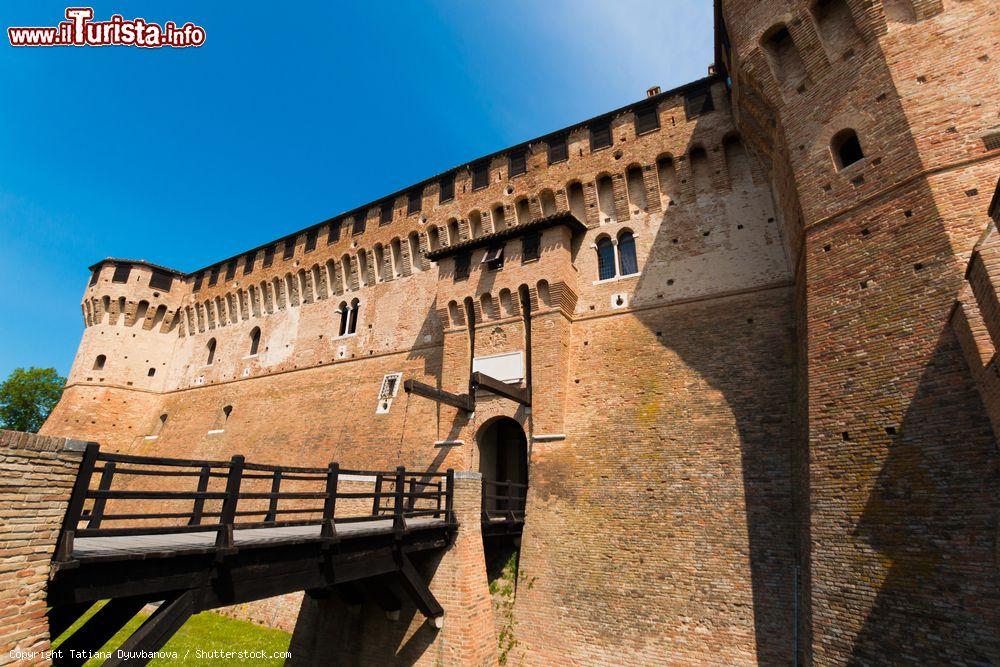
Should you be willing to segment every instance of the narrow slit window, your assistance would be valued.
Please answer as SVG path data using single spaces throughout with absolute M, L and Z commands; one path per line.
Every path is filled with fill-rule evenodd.
M 264 252 L 264 256 L 262 264 L 262 268 L 269 268 L 272 264 L 276 249 L 275 245 L 271 245 L 266 247 Z
M 247 275 L 253 271 L 254 265 L 256 258 L 256 251 L 251 251 L 244 257 L 244 262 L 243 275 Z
M 220 266 L 216 266 L 211 268 L 208 284 L 210 287 L 216 285 L 218 281 L 221 267 Z
M 294 254 L 295 245 L 296 237 L 289 237 L 284 241 L 283 259 L 288 259 L 292 258 Z
M 229 281 L 234 279 L 236 271 L 236 261 L 231 261 L 226 265 L 225 280 Z

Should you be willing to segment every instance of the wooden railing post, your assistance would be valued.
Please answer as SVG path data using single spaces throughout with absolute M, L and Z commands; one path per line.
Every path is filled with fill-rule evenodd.
M 506 479 L 506 488 L 505 492 L 506 500 L 505 500 L 507 512 L 509 519 L 513 521 L 515 518 L 513 509 L 514 503 L 512 502 L 513 498 L 513 488 L 510 479 Z
M 55 560 L 63 562 L 72 560 L 74 536 L 81 518 L 90 483 L 99 453 L 99 445 L 95 443 L 88 443 L 85 448 L 83 456 L 71 494 L 55 554 Z
M 322 527 L 321 528 L 321 537 L 326 538 L 336 538 L 335 515 L 339 473 L 339 463 L 332 462 L 328 466 L 327 472 L 326 495 L 324 502 Z
M 377 474 L 376 478 L 374 491 L 375 495 L 373 500 L 372 515 L 374 516 L 378 516 L 381 506 L 381 495 L 383 483 L 383 474 Z
M 279 493 L 282 476 L 282 472 L 280 469 L 276 469 L 273 474 L 271 493 L 276 495 L 271 497 L 267 514 L 265 515 L 264 522 L 271 522 L 276 520 L 278 501 L 277 493 Z
M 454 469 L 447 469 L 446 482 L 445 511 L 446 516 L 445 517 L 449 524 L 455 524 L 454 511 L 454 496 L 455 484 Z
M 409 481 L 409 488 L 410 496 L 406 504 L 407 510 L 411 511 L 415 509 L 416 498 L 417 488 L 417 481 L 415 477 L 412 477 Z
M 393 531 L 400 538 L 405 528 L 404 506 L 405 472 L 405 467 L 399 466 L 396 470 L 395 478 Z
M 196 498 L 194 501 L 191 518 L 189 520 L 189 525 L 200 525 L 204 508 L 204 498 Z M 204 465 L 201 469 L 197 489 L 197 493 L 203 493 L 207 492 L 210 476 L 210 468 Z
M 229 471 L 227 478 L 226 493 L 222 506 L 219 531 L 217 538 L 216 547 L 220 549 L 232 549 L 234 545 L 234 524 L 240 490 L 245 459 L 243 455 L 234 455 L 231 459 Z
M 99 528 L 102 521 L 107 499 L 102 497 L 95 499 L 87 526 L 88 529 L 95 529 Z M 116 464 L 113 462 L 107 462 L 104 466 L 98 489 L 102 491 L 106 491 L 110 489 L 114 476 Z

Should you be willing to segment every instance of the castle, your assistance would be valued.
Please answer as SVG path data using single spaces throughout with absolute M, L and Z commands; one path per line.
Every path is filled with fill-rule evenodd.
M 113 257 L 95 264 L 81 304 L 85 328 L 64 395 L 41 432 L 96 441 L 109 451 L 212 460 L 239 453 L 270 463 L 367 465 L 481 472 L 485 483 L 528 484 L 514 593 L 485 608 L 499 636 L 484 639 L 513 664 L 864 664 L 893 662 L 983 664 L 1000 662 L 1000 450 L 1000 389 L 996 350 L 1000 342 L 1000 242 L 993 231 L 990 202 L 1000 171 L 1000 7 L 986 0 L 718 0 L 715 9 L 715 66 L 702 79 L 479 159 L 269 243 L 190 272 Z M 291 629 L 302 622 L 297 597 L 232 611 Z M 523 391 L 526 401 L 469 386 L 473 370 Z M 486 577 L 466 585 L 489 596 Z M 432 644 L 413 660 L 435 661 Z M 451 399 L 473 393 L 471 406 Z M 426 388 L 405 392 L 407 380 Z

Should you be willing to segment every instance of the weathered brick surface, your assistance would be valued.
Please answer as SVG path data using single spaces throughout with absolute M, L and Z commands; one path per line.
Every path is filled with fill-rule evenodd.
M 50 564 L 76 472 L 82 457 L 82 443 L 69 441 L 65 438 L 0 430 L 0 601 L 0 664 L 25 665 L 50 665 L 46 652 L 50 647 L 46 594 Z

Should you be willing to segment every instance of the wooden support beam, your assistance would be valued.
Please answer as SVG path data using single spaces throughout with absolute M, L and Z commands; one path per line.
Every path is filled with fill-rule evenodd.
M 111 600 L 92 616 L 59 646 L 59 654 L 53 656 L 53 663 L 58 667 L 83 665 L 87 661 L 89 654 L 99 650 L 142 609 L 148 599 L 140 597 L 125 597 Z
M 522 388 L 518 385 L 508 384 L 480 372 L 475 372 L 472 374 L 471 385 L 474 389 L 482 389 L 504 397 L 526 406 L 531 406 L 530 390 Z
M 434 619 L 443 618 L 445 612 L 427 585 L 408 557 L 405 553 L 398 553 L 399 581 L 418 609 L 428 618 Z
M 158 651 L 195 612 L 195 592 L 189 590 L 167 599 L 160 606 L 119 648 L 114 655 L 103 663 L 103 667 L 116 667 L 123 664 L 136 665 L 145 665 L 150 660 L 137 657 L 127 661 L 122 657 L 134 652 L 152 653 Z
M 456 394 L 439 389 L 415 380 L 406 380 L 404 383 L 404 391 L 407 393 L 412 393 L 470 412 L 474 411 L 474 402 L 472 398 L 469 394 Z

